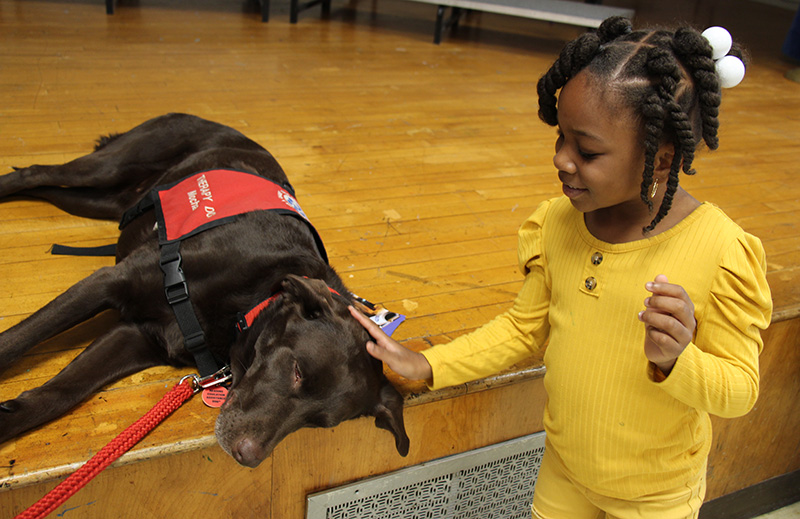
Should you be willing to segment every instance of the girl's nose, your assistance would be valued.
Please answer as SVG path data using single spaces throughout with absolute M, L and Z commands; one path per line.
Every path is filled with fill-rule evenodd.
M 553 163 L 557 170 L 570 174 L 575 174 L 577 170 L 575 163 L 566 152 L 563 146 L 558 146 L 555 154 L 553 158 Z

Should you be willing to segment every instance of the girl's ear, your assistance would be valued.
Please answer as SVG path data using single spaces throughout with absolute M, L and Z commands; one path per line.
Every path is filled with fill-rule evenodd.
M 666 181 L 669 177 L 670 172 L 675 153 L 674 143 L 663 143 L 656 154 L 654 162 L 654 177 L 660 181 Z

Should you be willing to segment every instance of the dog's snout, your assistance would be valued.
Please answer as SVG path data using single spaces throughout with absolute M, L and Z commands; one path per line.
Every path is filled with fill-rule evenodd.
M 249 438 L 243 438 L 235 445 L 232 451 L 232 455 L 239 464 L 253 468 L 259 465 L 262 460 L 266 457 L 264 450 L 258 443 Z

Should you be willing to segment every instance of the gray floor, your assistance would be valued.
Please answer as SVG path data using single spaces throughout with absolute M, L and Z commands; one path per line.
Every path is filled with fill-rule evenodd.
M 791 505 L 789 505 L 783 508 L 757 517 L 752 519 L 796 519 L 800 518 L 800 501 Z

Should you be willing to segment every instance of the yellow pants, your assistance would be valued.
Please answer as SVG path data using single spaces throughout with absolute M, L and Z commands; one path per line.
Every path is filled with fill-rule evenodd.
M 560 459 L 553 453 L 551 448 L 546 448 L 537 479 L 532 507 L 532 518 L 537 519 L 696 519 L 705 494 L 706 486 L 705 467 L 697 477 L 682 487 L 643 497 L 633 501 L 611 498 L 597 494 L 568 478 L 563 469 Z

